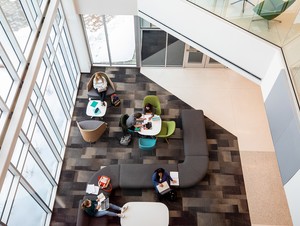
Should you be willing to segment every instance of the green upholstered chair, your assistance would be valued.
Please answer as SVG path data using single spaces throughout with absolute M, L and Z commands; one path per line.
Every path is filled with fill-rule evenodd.
M 273 20 L 281 14 L 295 2 L 295 0 L 285 0 L 287 1 L 281 0 L 265 0 L 257 4 L 253 9 L 253 11 L 268 22 L 268 28 L 269 26 L 269 21 L 272 20 Z M 262 20 L 260 19 L 254 19 L 253 21 Z M 276 20 L 274 21 L 280 22 L 282 22 L 278 20 Z
M 175 131 L 176 127 L 176 125 L 175 121 L 162 121 L 162 124 L 160 133 L 155 136 L 158 138 L 165 138 L 165 141 L 166 139 L 167 143 L 169 143 L 167 138 L 171 136 Z
M 155 109 L 155 114 L 160 115 L 161 115 L 161 109 L 160 102 L 158 96 L 152 95 L 148 95 L 144 97 L 143 102 L 143 107 L 148 103 L 150 103 Z

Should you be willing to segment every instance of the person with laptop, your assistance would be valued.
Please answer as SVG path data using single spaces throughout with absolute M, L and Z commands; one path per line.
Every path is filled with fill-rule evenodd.
M 110 216 L 114 216 L 118 217 L 123 218 L 125 217 L 124 213 L 127 209 L 128 207 L 126 206 L 120 207 L 114 204 L 110 203 L 109 202 L 109 198 L 107 198 L 101 202 L 98 201 L 100 201 L 98 197 L 97 199 L 92 200 L 88 199 L 86 199 L 83 201 L 81 206 L 82 208 L 88 215 L 96 217 L 101 217 L 106 215 Z M 121 213 L 117 213 L 112 211 L 107 210 L 110 208 L 119 212 Z
M 131 115 L 130 115 L 126 121 L 126 125 L 128 129 L 133 130 L 135 130 L 135 128 L 141 127 L 143 126 L 142 122 L 146 119 L 144 118 L 142 118 L 142 114 L 138 112 L 139 113 L 135 113 Z
M 172 181 L 175 183 L 176 181 L 172 179 L 170 175 L 163 168 L 159 168 L 155 170 L 152 176 L 152 181 L 156 191 L 158 198 L 159 202 L 163 197 L 169 197 L 171 191 L 172 193 L 173 191 L 170 187 L 170 181 Z

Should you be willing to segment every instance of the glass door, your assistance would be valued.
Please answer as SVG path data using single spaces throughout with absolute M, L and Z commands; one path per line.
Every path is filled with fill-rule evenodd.
M 208 68 L 217 68 L 215 67 L 219 68 L 223 68 L 226 67 L 214 59 L 210 57 L 209 58 L 206 54 L 205 67 Z
M 185 45 L 184 60 L 184 67 L 191 67 L 189 68 L 196 67 L 208 68 L 215 67 L 224 67 L 224 66 L 214 59 L 204 54 L 198 50 L 189 45 Z
M 184 67 L 204 67 L 205 63 L 205 56 L 203 53 L 196 49 L 191 46 L 187 45 L 185 45 L 184 58 Z

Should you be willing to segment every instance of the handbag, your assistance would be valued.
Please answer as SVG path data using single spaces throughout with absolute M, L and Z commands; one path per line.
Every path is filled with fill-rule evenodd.
M 102 189 L 104 189 L 108 187 L 110 183 L 110 178 L 106 176 L 102 175 L 103 176 L 99 176 L 98 179 L 98 186 Z

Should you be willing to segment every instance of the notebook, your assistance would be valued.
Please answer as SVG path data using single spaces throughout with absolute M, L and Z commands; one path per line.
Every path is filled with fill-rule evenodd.
M 94 194 L 97 195 L 99 191 L 99 187 L 94 185 L 95 184 L 88 184 L 86 189 L 86 193 L 90 194 Z
M 160 194 L 162 194 L 162 195 L 167 193 L 171 190 L 167 182 L 168 181 L 166 181 L 161 184 L 163 184 L 162 188 L 159 183 L 157 186 L 157 189 Z
M 97 106 L 98 102 L 97 101 L 93 101 L 90 105 L 90 106 L 95 107 Z
M 170 171 L 170 176 L 174 181 L 170 181 L 170 185 L 173 186 L 179 186 L 179 176 L 177 171 Z M 177 182 L 174 182 L 175 180 Z
M 156 121 L 160 119 L 160 117 L 158 116 L 154 116 L 152 119 L 152 121 Z

